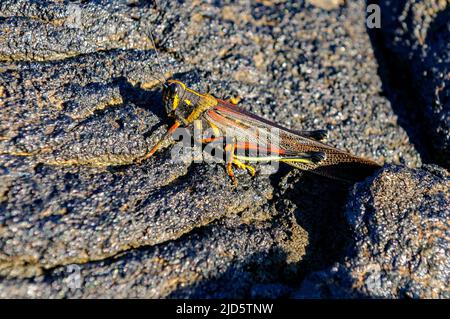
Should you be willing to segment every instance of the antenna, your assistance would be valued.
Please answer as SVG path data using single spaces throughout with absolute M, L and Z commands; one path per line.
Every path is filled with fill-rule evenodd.
M 159 52 L 157 48 L 154 40 L 153 37 L 151 30 L 149 32 L 149 36 L 155 51 L 156 55 L 157 64 L 161 75 L 165 81 L 164 73 L 160 62 Z M 166 86 L 166 84 L 164 82 L 160 81 L 165 88 Z
M 149 37 L 151 41 L 153 47 L 155 51 L 157 63 L 159 70 L 160 74 L 162 77 L 164 81 L 159 80 L 164 87 L 168 87 L 167 86 L 165 83 L 166 78 L 165 80 L 164 72 L 162 68 L 162 66 L 160 62 L 159 50 L 157 48 L 152 34 L 152 30 L 149 30 Z M 159 6 L 157 0 L 154 0 L 155 4 L 158 9 Z

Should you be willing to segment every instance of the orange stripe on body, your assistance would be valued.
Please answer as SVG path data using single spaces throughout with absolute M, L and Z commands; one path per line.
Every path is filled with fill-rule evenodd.
M 236 149 L 243 150 L 262 150 L 268 152 L 269 152 L 272 154 L 276 154 L 281 155 L 286 154 L 286 151 L 282 149 L 273 147 L 267 148 L 265 148 L 261 147 L 254 143 L 248 142 L 237 142 L 236 145 Z

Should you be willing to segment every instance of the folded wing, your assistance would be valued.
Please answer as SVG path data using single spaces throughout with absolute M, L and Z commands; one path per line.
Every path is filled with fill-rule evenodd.
M 219 104 L 205 113 L 206 119 L 217 127 L 228 136 L 231 134 L 240 147 L 251 148 L 264 151 L 268 154 L 267 158 L 280 161 L 303 170 L 307 170 L 328 177 L 352 182 L 359 181 L 373 174 L 376 169 L 381 168 L 378 164 L 371 160 L 359 157 L 320 142 L 313 138 L 323 136 L 323 131 L 314 131 L 306 134 L 285 128 L 277 124 L 255 115 L 228 102 L 219 100 Z

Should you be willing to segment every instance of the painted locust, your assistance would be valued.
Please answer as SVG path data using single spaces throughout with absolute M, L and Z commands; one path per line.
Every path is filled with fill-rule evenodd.
M 297 131 L 285 128 L 277 124 L 255 115 L 239 107 L 234 103 L 216 98 L 209 94 L 203 94 L 189 88 L 182 82 L 175 80 L 167 80 L 163 85 L 163 104 L 169 116 L 174 118 L 175 122 L 169 129 L 166 134 L 140 161 L 146 160 L 156 152 L 164 140 L 174 133 L 178 127 L 189 127 L 195 125 L 206 126 L 214 131 L 214 136 L 200 140 L 204 143 L 223 143 L 223 148 L 227 155 L 226 166 L 227 172 L 235 184 L 237 183 L 233 170 L 233 165 L 239 168 L 248 170 L 250 174 L 255 175 L 255 168 L 247 163 L 270 161 L 283 162 L 300 169 L 309 171 L 332 178 L 352 182 L 361 180 L 370 175 L 381 166 L 371 160 L 355 156 L 321 142 L 326 136 L 326 131 L 321 130 L 313 131 Z M 256 156 L 237 155 L 238 151 L 248 152 L 252 150 L 265 152 L 256 152 Z M 268 131 L 269 139 L 261 140 L 261 130 Z M 270 136 L 275 128 L 278 136 Z M 232 138 L 227 138 L 230 131 L 234 132 Z

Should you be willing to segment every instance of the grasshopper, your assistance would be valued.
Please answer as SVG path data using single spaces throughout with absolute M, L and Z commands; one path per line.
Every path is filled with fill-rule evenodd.
M 169 117 L 174 119 L 174 123 L 168 130 L 162 139 L 154 145 L 148 153 L 137 161 L 141 162 L 150 158 L 171 135 L 180 127 L 188 128 L 197 125 L 209 128 L 214 132 L 214 136 L 201 139 L 200 143 L 223 143 L 223 147 L 226 154 L 226 171 L 236 186 L 237 180 L 233 172 L 233 165 L 238 168 L 247 170 L 251 175 L 255 175 L 256 170 L 250 163 L 274 161 L 282 162 L 297 168 L 339 180 L 353 182 L 363 180 L 381 166 L 370 159 L 359 157 L 333 147 L 322 142 L 328 133 L 324 130 L 306 131 L 296 131 L 287 128 L 251 113 L 240 107 L 231 101 L 217 98 L 210 94 L 198 92 L 190 88 L 183 82 L 172 79 L 160 81 L 163 87 L 163 105 Z M 268 141 L 261 142 L 260 133 L 263 129 L 269 137 Z M 150 32 L 150 38 L 154 45 L 159 66 L 159 55 Z M 257 151 L 255 156 L 245 156 L 247 151 Z M 272 130 L 276 128 L 277 136 L 272 136 Z M 230 138 L 229 134 L 230 130 L 234 132 Z M 271 143 L 274 139 L 278 143 Z M 237 155 L 244 151 L 244 155 Z
M 198 124 L 209 127 L 214 133 L 214 137 L 202 139 L 202 143 L 218 142 L 225 143 L 224 148 L 228 159 L 226 165 L 227 172 L 235 184 L 238 184 L 233 172 L 233 164 L 239 168 L 248 170 L 251 175 L 255 175 L 256 169 L 247 163 L 270 161 L 277 161 L 285 163 L 300 169 L 309 171 L 332 178 L 351 182 L 358 181 L 372 174 L 380 165 L 371 160 L 359 157 L 320 142 L 326 137 L 326 131 L 322 130 L 308 131 L 295 131 L 281 126 L 249 112 L 228 101 L 217 98 L 209 94 L 203 94 L 189 88 L 182 82 L 175 80 L 169 80 L 164 84 L 163 95 L 163 104 L 168 115 L 175 120 L 162 139 L 154 145 L 150 151 L 138 161 L 147 160 L 159 149 L 163 142 L 173 134 L 178 127 L 187 127 Z M 274 138 L 268 140 L 278 140 L 277 145 L 264 142 L 260 143 L 260 130 L 265 128 L 270 136 L 273 128 L 277 129 L 278 135 Z M 247 151 L 256 150 L 258 156 L 237 155 L 237 151 Z M 234 133 L 231 139 L 226 137 L 231 128 Z M 260 152 L 262 148 L 265 152 Z

